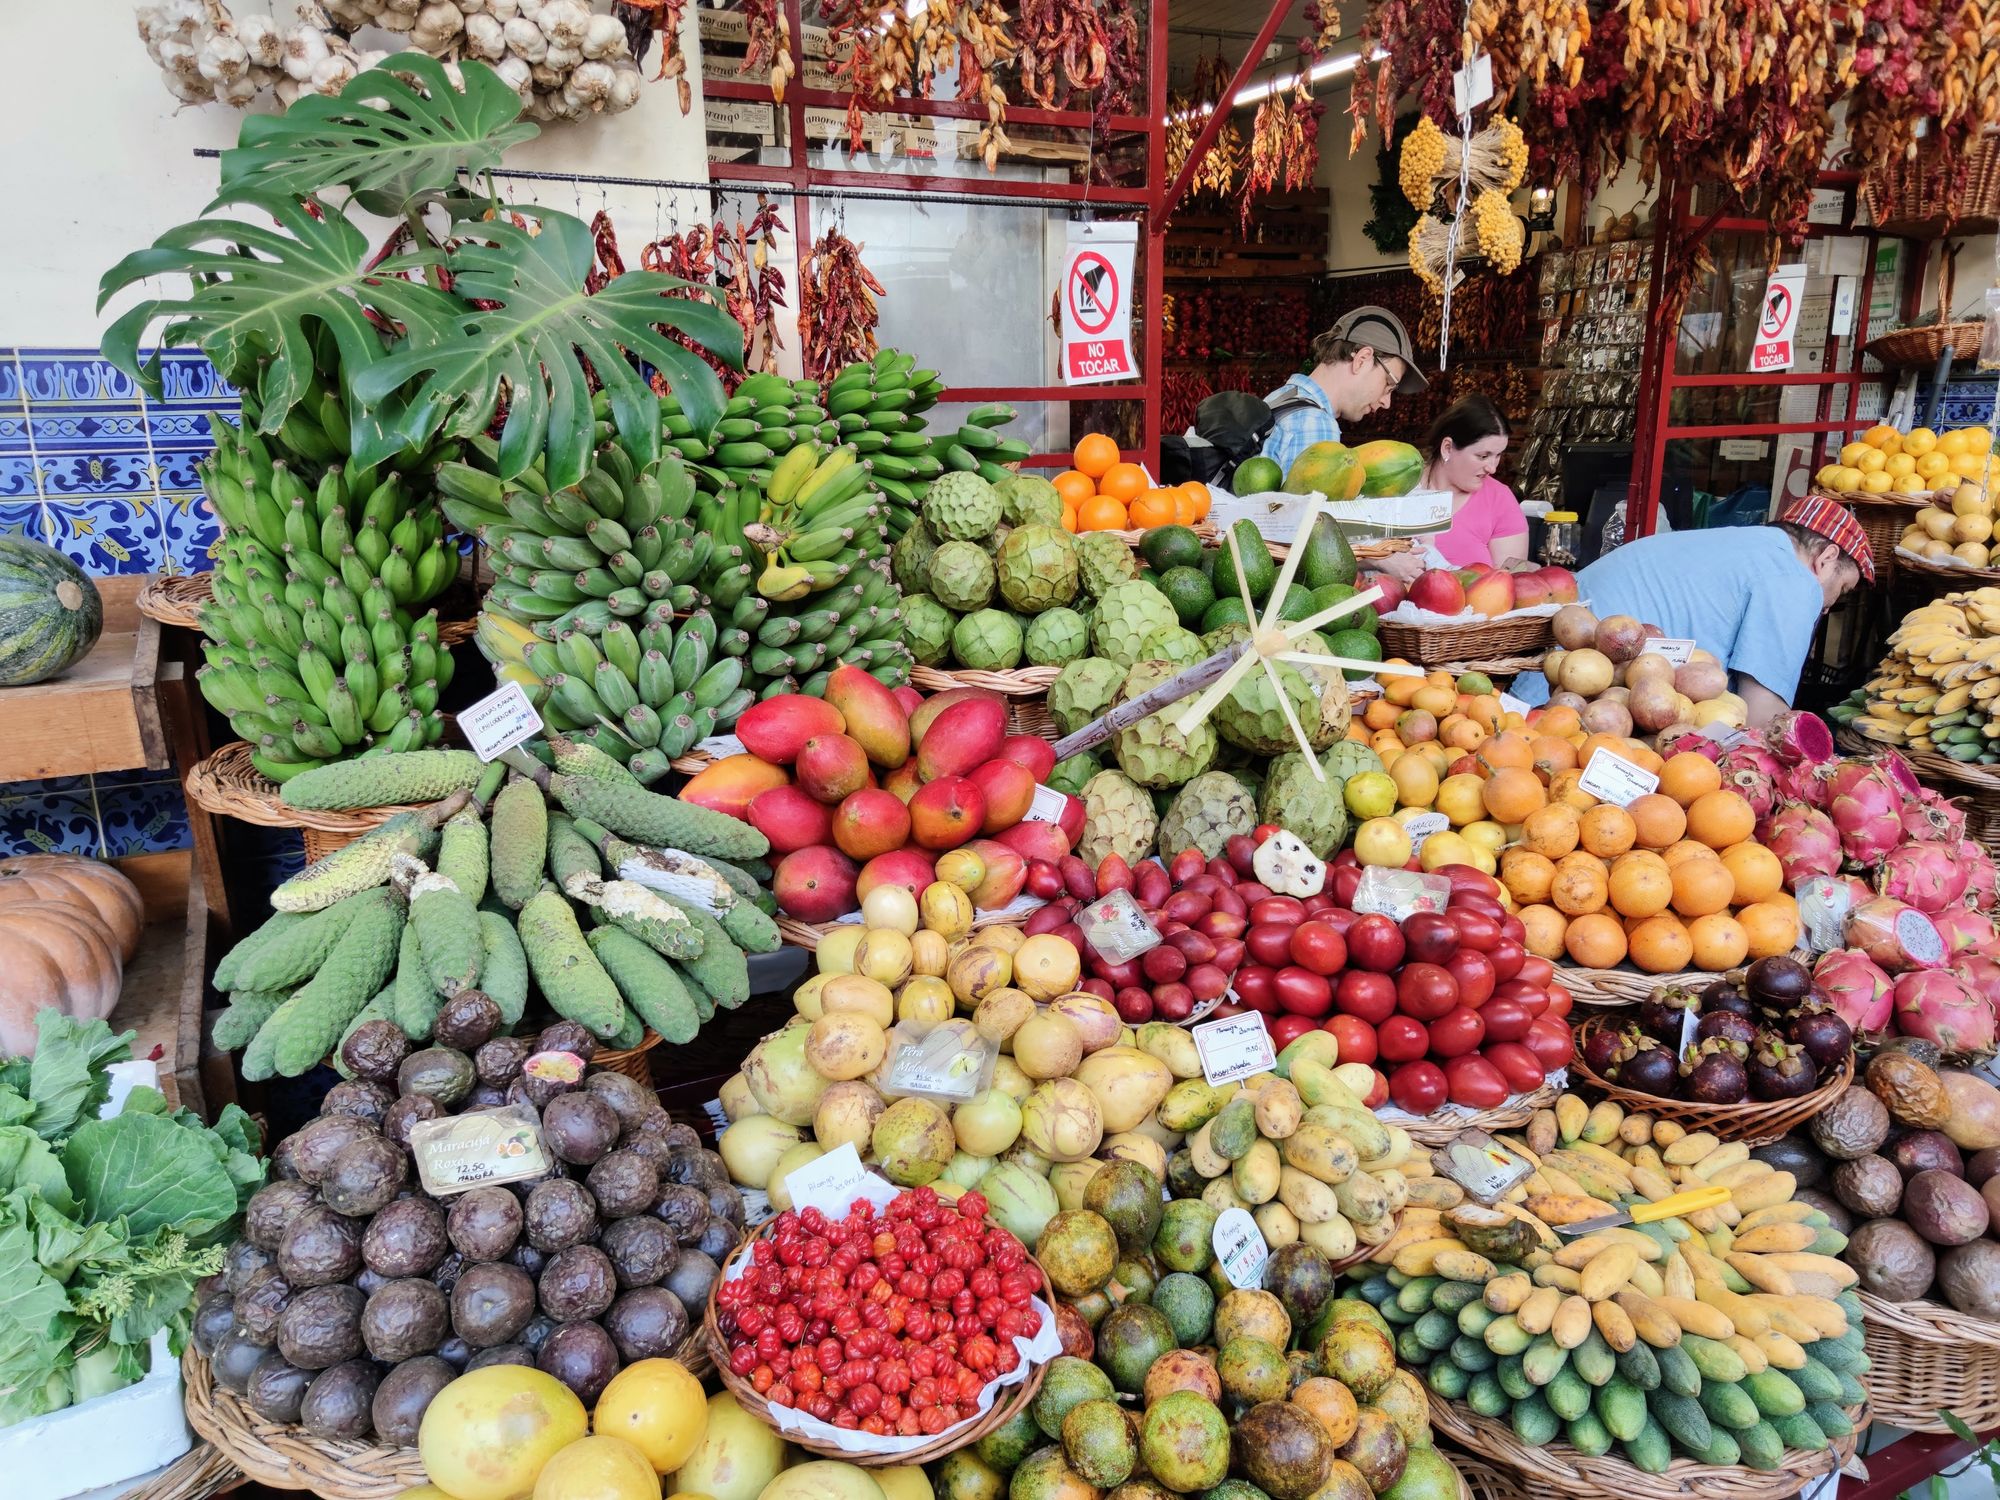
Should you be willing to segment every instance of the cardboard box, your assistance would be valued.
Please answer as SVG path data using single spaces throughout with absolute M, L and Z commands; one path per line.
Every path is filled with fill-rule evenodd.
M 1395 537 L 1419 537 L 1447 530 L 1452 520 L 1452 498 L 1448 492 L 1415 491 L 1401 496 L 1362 498 L 1329 504 L 1328 511 L 1339 523 L 1350 542 Z M 1215 495 L 1211 519 L 1221 529 L 1249 518 L 1268 540 L 1289 545 L 1296 537 L 1308 497 L 1281 492 L 1271 492 L 1245 496 Z

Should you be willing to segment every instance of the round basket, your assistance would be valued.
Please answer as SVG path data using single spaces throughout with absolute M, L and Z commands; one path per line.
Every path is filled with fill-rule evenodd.
M 1913 155 L 1893 154 L 1888 160 L 1868 166 L 1860 188 L 1872 222 L 1883 233 L 1941 233 L 1957 224 L 1961 233 L 1977 233 L 1976 222 L 2000 216 L 2000 137 L 1984 133 L 1952 152 L 1940 137 L 1930 139 Z
M 139 612 L 163 624 L 195 630 L 200 628 L 198 611 L 212 600 L 212 573 L 204 572 L 153 579 L 142 588 L 135 602 Z M 477 619 L 456 619 L 439 623 L 439 643 L 452 646 L 471 640 L 476 631 Z M 442 595 L 428 607 L 435 607 L 444 600 Z
M 597 1067 L 617 1072 L 649 1087 L 652 1081 L 649 1053 L 663 1041 L 660 1035 L 647 1028 L 638 1046 L 628 1049 L 607 1051 L 601 1050 L 593 1054 L 591 1061 Z
M 1978 356 L 1984 324 L 1980 320 L 1926 325 L 1893 330 L 1877 337 L 1864 346 L 1865 352 L 1887 368 L 1932 367 L 1949 346 L 1954 359 L 1970 359 Z
M 1977 568 L 1956 561 L 1947 563 L 1936 559 L 1920 557 L 1906 550 L 1892 548 L 1891 555 L 1898 571 L 1948 583 L 1967 591 L 2000 581 L 2000 568 Z
M 1507 1424 L 1475 1414 L 1467 1406 L 1430 1394 L 1431 1421 L 1437 1433 L 1516 1477 L 1517 1488 L 1537 1496 L 1552 1494 L 1591 1500 L 1617 1495 L 1633 1500 L 1788 1500 L 1800 1492 L 1802 1482 L 1842 1467 L 1855 1452 L 1856 1434 L 1834 1441 L 1824 1452 L 1787 1451 L 1785 1465 L 1773 1471 L 1706 1465 L 1676 1457 L 1662 1474 L 1644 1472 L 1613 1452 L 1591 1458 L 1561 1440 L 1538 1446 L 1524 1445 Z M 1859 1433 L 1865 1426 L 1860 1409 L 1849 1409 Z
M 1861 1290 L 1866 1348 L 1871 1364 L 1866 1380 L 1872 1412 L 1887 1423 L 1914 1431 L 1941 1433 L 1950 1431 L 1938 1414 L 1947 1410 L 1978 1433 L 2000 1426 L 2000 1323 L 1975 1318 L 1929 1300 L 1897 1303 Z
M 1482 1111 L 1446 1104 L 1422 1119 L 1407 1118 L 1400 1113 L 1383 1116 L 1386 1123 L 1400 1125 L 1416 1143 L 1428 1147 L 1439 1147 L 1447 1144 L 1465 1129 L 1479 1129 L 1490 1133 L 1514 1129 L 1527 1123 L 1537 1110 L 1552 1106 L 1563 1090 L 1562 1082 L 1553 1075 L 1534 1091 L 1513 1096 L 1496 1108 Z
M 1530 1500 L 1531 1493 L 1516 1474 L 1489 1463 L 1477 1455 L 1438 1443 L 1439 1452 L 1450 1461 L 1460 1478 L 1461 1489 L 1475 1500 Z
M 1755 1147 L 1774 1142 L 1812 1117 L 1843 1093 L 1854 1078 L 1855 1065 L 1851 1051 L 1836 1074 L 1811 1092 L 1797 1099 L 1729 1105 L 1700 1104 L 1626 1090 L 1601 1078 L 1583 1059 L 1583 1044 L 1597 1029 L 1614 1023 L 1611 1017 L 1594 1016 L 1584 1021 L 1578 1032 L 1578 1045 L 1573 1065 L 1581 1078 L 1606 1097 L 1626 1107 L 1629 1111 L 1679 1123 L 1690 1132 L 1705 1131 L 1724 1141 L 1740 1141 Z
M 185 1454 L 145 1482 L 124 1491 L 118 1500 L 206 1500 L 213 1495 L 238 1488 L 244 1483 L 244 1476 L 231 1459 L 213 1444 L 205 1441 L 197 1443 Z
M 1577 1004 L 1599 1008 L 1627 1007 L 1643 1003 L 1656 989 L 1669 985 L 1702 986 L 1722 976 L 1704 971 L 1683 971 L 1665 974 L 1648 974 L 1626 963 L 1610 969 L 1594 969 L 1558 964 L 1556 978 L 1571 994 Z
M 1447 662 L 1439 664 L 1437 669 L 1457 675 L 1476 673 L 1492 676 L 1512 676 L 1524 672 L 1540 670 L 1544 657 L 1540 652 L 1524 655 L 1497 658 Z
M 1883 581 L 1883 573 L 1900 562 L 1896 549 L 1904 529 L 1931 503 L 1929 494 L 1863 493 L 1833 491 L 1815 487 L 1814 493 L 1832 499 L 1851 510 L 1862 527 L 1872 553 L 1878 564 L 1878 583 Z
M 1412 624 L 1383 618 L 1377 630 L 1386 656 L 1401 658 L 1427 667 L 1452 662 L 1532 657 L 1538 662 L 1551 640 L 1551 614 L 1442 624 Z
M 187 797 L 208 812 L 263 826 L 295 828 L 342 836 L 328 847 L 337 847 L 382 824 L 397 813 L 415 810 L 415 805 L 396 805 L 348 811 L 303 810 L 283 803 L 280 788 L 255 768 L 248 743 L 239 741 L 222 747 L 187 771 L 184 786 Z
M 1030 1405 L 1040 1388 L 1048 1366 L 1033 1366 L 1024 1380 L 1003 1389 L 983 1415 L 963 1421 L 913 1450 L 890 1454 L 870 1454 L 850 1452 L 785 1432 L 785 1440 L 814 1454 L 863 1467 L 897 1467 L 931 1462 L 968 1446 L 1008 1422 Z M 732 1372 L 716 1315 L 715 1292 L 724 1282 L 719 1276 L 712 1287 L 701 1326 L 716 1374 L 742 1407 L 773 1426 L 769 1404 L 748 1381 Z M 774 1216 L 750 1234 L 730 1257 L 731 1261 L 748 1252 L 757 1240 L 770 1236 L 777 1222 Z M 1043 1301 L 1052 1309 L 1056 1299 L 1046 1275 L 1031 1257 L 1030 1262 L 1042 1276 Z
M 961 688 L 974 688 L 997 693 L 1010 699 L 1043 696 L 1059 674 L 1061 668 L 1049 666 L 1026 666 L 1003 671 L 984 671 L 962 668 L 915 666 L 911 672 L 911 684 L 927 692 L 938 692 Z

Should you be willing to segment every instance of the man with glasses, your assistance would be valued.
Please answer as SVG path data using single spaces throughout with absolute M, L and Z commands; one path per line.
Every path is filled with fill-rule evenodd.
M 1413 394 L 1428 385 L 1418 366 L 1405 325 L 1386 308 L 1371 305 L 1352 310 L 1314 340 L 1311 350 L 1315 365 L 1310 374 L 1296 374 L 1265 400 L 1276 419 L 1261 448 L 1286 473 L 1301 452 L 1315 442 L 1340 441 L 1342 421 L 1354 422 L 1389 407 L 1394 394 Z

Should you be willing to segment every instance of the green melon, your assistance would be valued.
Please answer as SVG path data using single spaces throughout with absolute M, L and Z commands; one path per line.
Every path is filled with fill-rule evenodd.
M 91 579 L 63 554 L 43 544 L 17 536 L 0 536 L 0 686 L 23 686 L 57 676 L 90 652 L 101 632 L 103 623 L 102 601 Z

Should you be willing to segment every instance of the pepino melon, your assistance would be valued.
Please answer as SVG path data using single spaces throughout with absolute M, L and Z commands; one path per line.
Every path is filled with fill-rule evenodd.
M 1327 441 L 1310 444 L 1294 461 L 1285 477 L 1283 488 L 1287 493 L 1306 494 L 1316 491 L 1335 501 L 1351 500 L 1361 492 L 1366 475 L 1356 453 L 1338 442 Z
M 82 570 L 57 550 L 20 536 L 0 536 L 0 686 L 22 686 L 55 677 L 86 655 L 96 643 L 103 625 L 102 603 L 94 584 Z
M 1351 450 L 1354 461 L 1366 471 L 1360 493 L 1367 496 L 1396 496 L 1408 493 L 1419 483 L 1424 469 L 1424 462 L 1418 450 L 1410 444 L 1392 440 L 1373 440 Z

